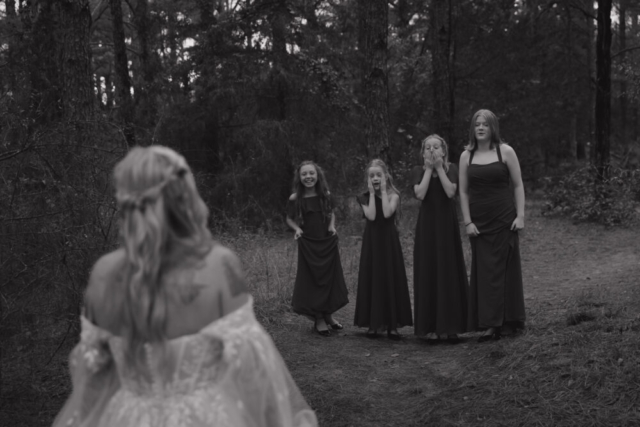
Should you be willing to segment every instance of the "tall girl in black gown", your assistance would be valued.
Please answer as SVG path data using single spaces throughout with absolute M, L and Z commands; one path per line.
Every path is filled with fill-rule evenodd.
M 490 110 L 480 110 L 472 117 L 469 134 L 469 144 L 460 157 L 460 200 L 466 231 L 470 239 L 472 254 L 469 303 L 469 329 L 485 330 L 479 342 L 500 338 L 502 327 L 506 325 L 518 328 L 524 326 L 525 314 L 518 231 L 524 228 L 524 212 L 525 198 L 519 163 L 515 151 L 501 141 L 497 117 Z
M 331 314 L 348 304 L 348 293 L 343 274 L 338 247 L 338 238 L 335 227 L 335 217 L 328 187 L 324 172 L 318 165 L 311 161 L 303 161 L 295 171 L 293 183 L 293 191 L 287 204 L 287 223 L 295 232 L 294 238 L 298 243 L 298 265 L 292 300 L 293 312 L 309 317 L 314 320 L 314 330 L 322 336 L 330 336 L 329 327 L 334 330 L 344 329 L 342 325 L 334 319 Z
M 445 140 L 436 134 L 423 139 L 421 151 L 424 164 L 414 169 L 412 182 L 415 196 L 422 201 L 416 226 L 414 250 L 414 301 L 415 335 L 435 340 L 446 339 L 453 343 L 458 342 L 458 334 L 467 332 L 467 295 L 468 281 L 461 241 L 458 217 L 455 200 L 458 181 L 458 167 L 448 162 L 448 148 Z
M 354 325 L 361 327 L 368 327 L 367 337 L 376 338 L 379 332 L 386 330 L 389 338 L 395 340 L 402 339 L 396 328 L 412 325 L 411 305 L 402 250 L 395 222 L 396 212 L 400 202 L 399 193 L 393 184 L 384 161 L 377 159 L 370 162 L 365 171 L 365 180 L 370 190 L 357 198 L 367 220 L 363 237 L 358 279 L 358 285 Z

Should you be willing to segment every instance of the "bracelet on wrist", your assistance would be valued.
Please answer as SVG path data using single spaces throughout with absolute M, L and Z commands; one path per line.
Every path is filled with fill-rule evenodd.
M 473 224 L 473 221 L 470 222 L 466 224 L 465 223 L 465 227 L 471 224 Z

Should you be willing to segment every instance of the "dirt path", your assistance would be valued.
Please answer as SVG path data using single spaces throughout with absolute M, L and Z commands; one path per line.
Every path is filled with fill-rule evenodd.
M 526 229 L 521 236 L 521 245 L 527 314 L 527 331 L 519 337 L 507 338 L 495 343 L 477 344 L 475 334 L 465 334 L 463 342 L 457 345 L 429 345 L 414 337 L 412 327 L 399 331 L 406 337 L 399 343 L 387 339 L 369 340 L 364 337 L 364 330 L 352 327 L 355 301 L 355 293 L 350 294 L 351 303 L 335 315 L 345 326 L 345 330 L 327 339 L 312 333 L 310 321 L 287 312 L 281 325 L 268 328 L 307 400 L 317 412 L 322 426 L 395 426 L 424 425 L 425 420 L 431 420 L 431 425 L 509 425 L 497 421 L 493 423 L 479 415 L 475 423 L 469 423 L 464 411 L 477 411 L 467 396 L 460 396 L 459 408 L 460 414 L 448 413 L 440 418 L 434 415 L 439 409 L 431 404 L 444 394 L 453 395 L 463 382 L 473 378 L 478 361 L 501 357 L 528 336 L 542 337 L 566 327 L 566 314 L 582 301 L 604 299 L 617 303 L 618 311 L 631 318 L 636 314 L 640 298 L 635 286 L 640 276 L 640 233 L 636 230 L 609 230 L 593 225 L 573 225 L 570 220 L 542 217 L 540 202 L 528 202 Z M 411 232 L 418 206 L 407 206 L 402 231 L 406 265 L 411 287 L 413 237 Z M 465 238 L 465 251 L 468 256 L 468 245 Z

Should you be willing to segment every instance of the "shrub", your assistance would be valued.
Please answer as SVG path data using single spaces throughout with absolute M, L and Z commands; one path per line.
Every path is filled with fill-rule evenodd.
M 546 204 L 542 214 L 560 214 L 570 216 L 573 220 L 595 222 L 610 226 L 629 225 L 638 220 L 640 211 L 640 169 L 633 169 L 611 168 L 610 178 L 600 181 L 593 166 L 589 165 L 574 170 L 562 176 L 550 177 L 543 178 L 543 189 L 546 199 Z

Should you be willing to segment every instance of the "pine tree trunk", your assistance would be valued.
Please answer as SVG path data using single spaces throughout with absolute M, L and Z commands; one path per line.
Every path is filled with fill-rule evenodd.
M 5 8 L 7 16 L 16 16 L 15 3 L 16 5 L 15 0 L 5 0 Z
M 626 94 L 627 88 L 625 77 L 620 77 L 620 97 L 619 101 L 620 111 L 620 127 L 619 131 L 621 144 L 624 145 L 627 143 L 627 98 Z M 626 24 L 627 0 L 620 0 L 619 9 L 619 48 L 622 52 L 626 47 Z M 619 63 L 623 63 L 625 59 L 625 54 L 622 53 L 619 59 Z
M 571 117 L 569 142 L 570 148 L 570 159 L 573 161 L 577 160 L 578 156 L 577 141 L 577 117 L 575 113 Z
M 609 177 L 610 159 L 610 135 L 611 105 L 611 53 L 610 53 L 612 33 L 611 28 L 611 18 L 612 0 L 598 0 L 598 30 L 596 42 L 596 94 L 595 117 L 596 143 L 594 152 L 595 156 L 594 161 L 599 179 L 605 179 Z
M 131 94 L 131 84 L 129 76 L 128 63 L 126 48 L 121 0 L 110 0 L 110 7 L 112 18 L 112 22 L 114 53 L 114 64 L 116 79 L 116 96 L 119 113 L 121 119 L 124 124 L 124 134 L 129 146 L 135 145 L 135 136 L 132 118 L 134 115 L 133 104 Z
M 37 126 L 57 120 L 61 117 L 62 111 L 59 93 L 59 82 L 60 76 L 56 59 L 57 45 L 56 38 L 51 36 L 56 32 L 55 15 L 51 2 L 43 2 L 34 13 L 33 6 L 27 3 L 21 5 L 20 17 L 23 23 L 28 47 L 25 53 L 28 59 L 28 64 L 30 99 L 29 117 L 34 119 L 29 128 L 33 129 Z
M 287 25 L 291 18 L 287 7 L 286 0 L 279 0 L 275 6 L 269 18 L 272 34 L 272 52 L 274 65 L 270 79 L 275 92 L 276 106 L 275 104 L 276 119 L 282 121 L 287 119 L 287 97 L 289 90 L 287 76 L 287 60 L 286 37 Z
M 388 57 L 387 48 L 388 26 L 388 2 L 384 0 L 359 0 L 361 37 L 360 42 L 363 47 L 364 60 L 363 73 L 363 98 L 365 121 L 365 138 L 369 157 L 377 157 L 389 163 L 389 115 L 388 74 L 387 63 Z
M 453 38 L 453 16 L 454 12 L 452 0 L 433 0 L 431 4 L 431 25 L 429 33 L 432 56 L 432 92 L 433 96 L 431 116 L 431 125 L 435 132 L 444 138 L 453 147 L 454 134 L 453 136 L 455 107 L 455 77 L 454 73 L 455 53 L 455 46 Z M 451 152 L 449 158 L 455 158 L 457 153 Z
M 141 76 L 135 89 L 135 106 L 137 110 L 139 120 L 138 123 L 146 128 L 150 128 L 155 125 L 156 115 L 156 107 L 152 98 L 155 76 L 155 56 L 150 45 L 151 31 L 149 19 L 148 4 L 148 0 L 138 0 L 133 10 L 133 21 L 137 34 L 138 48 Z
M 594 27 L 591 16 L 586 16 L 587 38 L 586 48 L 587 50 L 587 66 L 586 68 L 587 74 L 586 78 L 588 87 L 588 111 L 586 116 L 588 119 L 588 128 L 589 142 L 587 147 L 585 147 L 585 156 L 592 164 L 594 160 L 595 138 L 594 126 L 595 110 L 595 87 L 593 83 L 595 80 L 595 76 L 593 68 L 593 58 L 594 54 L 593 49 Z M 593 1 L 589 0 L 585 0 L 586 3 L 585 8 L 588 14 L 594 14 Z
M 633 101 L 630 114 L 631 118 L 631 122 L 633 127 L 632 134 L 632 140 L 636 143 L 640 143 L 639 130 L 639 126 L 640 116 L 638 108 L 638 101 L 637 99 Z M 636 4 L 631 15 L 631 33 L 637 36 L 640 36 L 640 29 L 638 17 L 640 13 L 640 7 Z
M 91 77 L 91 52 L 89 42 L 89 32 L 91 24 L 91 17 L 88 0 L 60 0 L 53 3 L 58 15 L 56 55 L 59 76 L 60 94 L 64 119 L 71 121 L 83 121 L 88 119 L 93 115 L 94 107 L 94 100 Z

